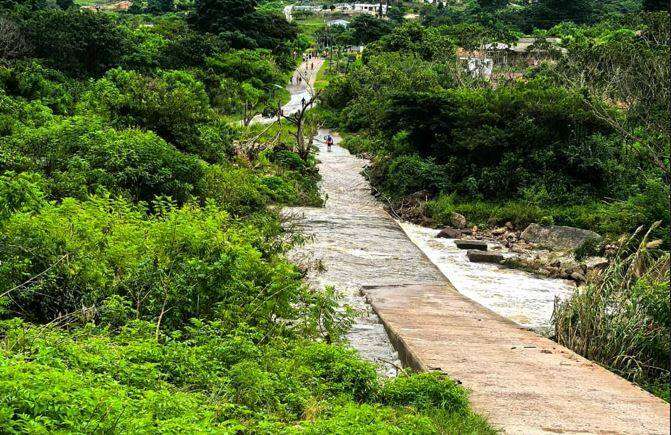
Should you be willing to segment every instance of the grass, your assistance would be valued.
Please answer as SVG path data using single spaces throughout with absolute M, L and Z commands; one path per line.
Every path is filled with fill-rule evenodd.
M 301 34 L 307 37 L 310 43 L 313 44 L 315 43 L 315 35 L 317 31 L 325 27 L 325 23 L 323 18 L 316 15 L 310 14 L 312 15 L 294 13 L 294 23 L 298 25 Z
M 266 11 L 278 13 L 282 13 L 285 6 L 291 4 L 291 2 L 284 0 L 270 0 L 266 1 L 261 1 L 256 10 L 262 11 Z
M 668 339 L 671 329 L 668 287 L 669 279 L 669 253 L 660 250 L 661 240 L 650 240 L 656 224 L 642 236 L 641 229 L 624 243 L 618 255 L 605 272 L 588 276 L 588 282 L 566 301 L 557 304 L 553 317 L 556 341 L 587 358 L 604 366 L 669 402 L 669 362 L 670 352 Z
M 329 82 L 329 73 L 328 75 L 329 60 L 324 60 L 323 64 L 318 72 L 316 77 L 314 86 L 316 91 L 323 90 L 328 86 Z

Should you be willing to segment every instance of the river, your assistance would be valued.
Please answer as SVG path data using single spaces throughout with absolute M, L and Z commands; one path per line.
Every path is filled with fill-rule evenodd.
M 470 262 L 466 256 L 466 251 L 457 248 L 453 239 L 436 238 L 438 230 L 423 227 L 406 222 L 399 222 L 406 234 L 429 258 L 451 282 L 460 293 L 499 314 L 525 327 L 544 333 L 549 329 L 555 298 L 564 299 L 573 293 L 575 286 L 571 281 L 539 277 L 526 272 L 492 264 Z

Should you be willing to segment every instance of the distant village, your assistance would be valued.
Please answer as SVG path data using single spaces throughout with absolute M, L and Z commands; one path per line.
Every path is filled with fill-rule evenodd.
M 336 3 L 328 6 L 322 5 L 296 5 L 292 7 L 296 11 L 303 11 L 324 14 L 331 14 L 356 15 L 361 14 L 380 15 L 380 10 L 383 16 L 387 14 L 388 5 L 385 3 Z
M 508 69 L 505 76 L 522 75 L 513 71 L 529 66 L 534 66 L 543 61 L 552 60 L 555 54 L 565 52 L 564 48 L 560 47 L 561 42 L 560 38 L 535 38 L 523 37 L 512 43 L 494 42 L 485 44 L 476 50 L 469 50 L 459 49 L 457 53 L 459 61 L 470 74 L 488 79 L 496 75 L 494 71 L 494 64 L 499 69 Z M 346 17 L 364 14 L 381 16 L 386 17 L 388 9 L 387 2 L 382 3 L 362 3 L 300 4 L 292 5 L 291 9 L 296 12 L 304 12 L 324 15 L 326 25 L 330 27 L 335 26 L 348 27 L 349 23 Z M 107 11 L 128 11 L 134 2 L 127 0 L 123 0 L 117 2 L 83 6 L 82 10 Z M 424 0 L 425 3 L 444 3 L 440 0 Z M 325 17 L 330 15 L 334 17 L 330 21 Z M 351 47 L 361 51 L 364 47 Z

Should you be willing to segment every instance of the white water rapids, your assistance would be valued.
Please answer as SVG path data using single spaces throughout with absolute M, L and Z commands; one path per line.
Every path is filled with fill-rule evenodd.
M 572 281 L 539 277 L 523 271 L 508 268 L 493 264 L 470 262 L 466 256 L 466 251 L 458 248 L 452 239 L 435 238 L 439 230 L 423 227 L 406 222 L 399 222 L 406 234 L 429 258 L 462 294 L 495 312 L 525 327 L 544 333 L 549 327 L 556 297 L 563 299 L 571 295 L 575 289 Z

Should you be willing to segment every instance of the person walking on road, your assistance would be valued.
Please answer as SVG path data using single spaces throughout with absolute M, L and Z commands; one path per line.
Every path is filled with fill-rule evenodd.
M 326 136 L 326 138 L 327 152 L 331 152 L 331 150 L 334 140 L 333 142 L 333 138 L 330 134 Z

